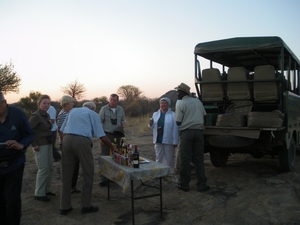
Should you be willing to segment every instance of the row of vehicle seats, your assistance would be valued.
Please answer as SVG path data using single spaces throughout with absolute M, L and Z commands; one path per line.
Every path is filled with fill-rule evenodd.
M 244 100 L 251 100 L 251 95 L 249 85 L 247 82 L 243 83 L 243 81 L 248 81 L 248 74 L 247 70 L 243 67 L 232 67 L 228 69 L 227 81 L 242 81 L 237 83 L 227 83 L 227 85 L 223 85 L 222 81 L 222 77 L 219 70 L 215 68 L 204 69 L 202 72 L 202 82 L 221 82 L 216 84 L 202 84 L 202 101 L 207 102 L 220 102 L 224 100 L 226 96 L 229 101 Z M 253 80 L 254 80 L 253 87 L 253 98 L 255 102 L 261 102 L 276 101 L 278 98 L 278 88 L 276 82 L 254 82 L 258 80 L 275 79 L 276 75 L 274 67 L 271 65 L 264 65 L 255 67 L 254 71 Z

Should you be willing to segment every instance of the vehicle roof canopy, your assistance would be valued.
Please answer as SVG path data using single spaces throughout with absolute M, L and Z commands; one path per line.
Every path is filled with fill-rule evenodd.
M 273 65 L 276 69 L 280 70 L 280 59 L 281 49 L 284 48 L 284 68 L 287 68 L 289 61 L 289 54 L 292 58 L 292 69 L 298 69 L 300 64 L 300 62 L 296 55 L 294 54 L 281 38 L 276 36 L 272 37 L 239 37 L 233 38 L 200 43 L 195 46 L 194 54 L 198 55 L 228 67 L 238 66 L 242 66 L 249 70 L 249 71 L 253 71 L 255 66 L 268 64 Z M 295 68 L 294 61 L 297 64 Z

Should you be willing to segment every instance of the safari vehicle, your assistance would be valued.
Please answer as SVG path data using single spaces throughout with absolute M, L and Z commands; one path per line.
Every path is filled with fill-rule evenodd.
M 195 59 L 195 84 L 198 97 L 202 101 L 207 113 L 204 132 L 205 142 L 205 151 L 210 153 L 211 163 L 216 167 L 225 166 L 230 155 L 236 153 L 250 153 L 254 158 L 259 158 L 267 154 L 274 156 L 278 155 L 280 167 L 284 171 L 293 171 L 296 161 L 296 148 L 299 144 L 300 126 L 300 98 L 299 94 L 300 74 L 300 61 L 280 37 L 238 37 L 201 43 L 197 44 L 194 49 Z M 207 67 L 201 69 L 203 65 Z

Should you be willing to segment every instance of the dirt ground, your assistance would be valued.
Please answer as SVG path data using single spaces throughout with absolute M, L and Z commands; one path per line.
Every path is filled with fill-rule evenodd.
M 258 160 L 247 154 L 237 154 L 230 156 L 226 168 L 215 168 L 210 164 L 209 154 L 205 154 L 205 163 L 206 173 L 211 190 L 205 193 L 196 192 L 196 178 L 195 173 L 192 169 L 192 180 L 189 192 L 183 192 L 176 189 L 176 182 L 165 179 L 163 183 L 163 218 L 160 218 L 158 197 L 135 200 L 135 224 L 152 225 L 163 225 L 186 224 L 192 225 L 203 224 L 256 224 L 282 224 L 293 225 L 300 224 L 300 169 L 299 154 L 295 171 L 281 174 L 277 157 L 265 156 Z M 99 176 L 97 172 L 99 153 L 99 143 L 95 140 L 93 151 L 95 162 L 95 172 L 92 204 L 99 206 L 99 212 L 81 215 L 80 194 L 72 193 L 72 205 L 74 210 L 65 216 L 59 215 L 59 205 L 61 181 L 61 162 L 54 162 L 54 168 L 52 190 L 57 195 L 48 202 L 41 202 L 34 200 L 35 177 L 37 169 L 31 149 L 27 151 L 27 161 L 24 174 L 22 196 L 22 216 L 21 225 L 64 224 L 81 225 L 86 224 L 123 225 L 132 224 L 131 211 L 131 201 L 129 192 L 122 193 L 121 187 L 113 183 L 111 187 L 111 197 L 109 202 L 107 198 L 107 187 L 98 187 L 99 181 Z M 150 130 L 134 133 L 135 127 L 127 131 L 127 143 L 138 144 L 141 156 L 153 160 L 155 156 L 152 141 L 152 135 Z M 81 188 L 82 178 L 80 173 L 78 180 L 78 187 Z M 139 190 L 144 193 L 150 193 L 150 189 L 144 189 Z M 157 184 L 158 180 L 152 180 L 148 184 Z

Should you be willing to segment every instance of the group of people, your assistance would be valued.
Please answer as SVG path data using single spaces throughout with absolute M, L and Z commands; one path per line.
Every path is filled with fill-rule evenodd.
M 176 167 L 179 168 L 180 179 L 177 188 L 186 192 L 190 190 L 189 185 L 191 178 L 191 168 L 190 164 L 192 156 L 197 176 L 197 190 L 200 192 L 204 192 L 210 189 L 210 187 L 206 185 L 207 179 L 205 175 L 204 162 L 204 142 L 203 135 L 205 110 L 200 100 L 192 96 L 190 92 L 190 87 L 184 83 L 182 83 L 176 87 L 178 97 L 174 113 L 171 109 L 171 102 L 169 98 L 164 97 L 159 100 L 160 108 L 153 115 L 150 119 L 148 127 L 153 128 L 153 140 L 157 162 L 162 163 L 174 168 L 174 156 L 176 147 L 179 146 L 176 157 Z
M 96 105 L 92 102 L 85 102 L 81 108 L 74 108 L 74 99 L 70 96 L 63 96 L 61 100 L 62 109 L 56 119 L 53 115 L 53 111 L 49 95 L 41 95 L 38 101 L 38 108 L 28 120 L 23 111 L 16 107 L 8 105 L 2 92 L 0 91 L 0 191 L 0 218 L 1 224 L 19 224 L 21 215 L 21 198 L 22 180 L 25 162 L 25 151 L 31 145 L 33 149 L 38 172 L 37 171 L 34 199 L 46 202 L 50 201 L 49 196 L 57 195 L 50 190 L 53 170 L 53 157 L 55 161 L 61 160 L 62 176 L 62 182 L 60 200 L 60 214 L 65 215 L 72 211 L 71 192 L 81 192 L 81 210 L 82 214 L 96 212 L 99 208 L 91 205 L 91 201 L 94 177 L 94 161 L 92 153 L 92 138 L 99 138 L 101 148 L 100 155 L 109 155 L 111 151 L 119 152 L 116 146 L 111 143 L 116 140 L 118 144 L 124 135 L 125 114 L 123 108 L 118 105 L 119 97 L 116 93 L 110 95 L 108 104 L 100 109 L 99 114 L 95 113 Z M 192 96 L 188 85 L 182 83 L 176 87 L 178 96 L 174 113 L 171 109 L 171 100 L 165 96 L 159 100 L 160 108 L 153 115 L 148 125 L 153 131 L 153 140 L 156 158 L 157 162 L 162 163 L 174 168 L 174 155 L 176 147 L 179 146 L 178 156 L 180 163 L 180 181 L 177 186 L 179 190 L 190 191 L 189 185 L 191 178 L 190 157 L 193 156 L 198 181 L 197 190 L 201 192 L 209 190 L 204 168 L 204 150 L 203 135 L 205 110 L 200 100 Z M 79 169 L 81 165 L 83 181 L 81 191 L 76 187 Z M 62 148 L 61 156 L 55 147 L 56 133 L 58 132 Z M 104 177 L 100 177 L 100 186 L 106 186 L 108 180 Z

